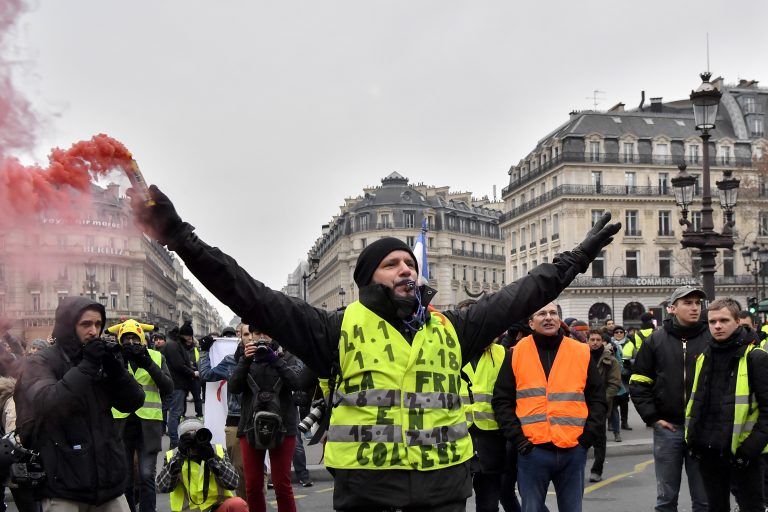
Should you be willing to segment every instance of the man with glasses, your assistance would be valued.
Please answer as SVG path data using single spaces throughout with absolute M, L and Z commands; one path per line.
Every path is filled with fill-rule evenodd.
M 590 356 L 590 349 L 586 344 L 564 336 L 560 328 L 560 319 L 556 305 L 551 302 L 534 313 L 528 321 L 533 334 L 521 340 L 506 357 L 495 387 L 492 403 L 497 421 L 505 435 L 518 450 L 518 486 L 522 501 L 522 511 L 545 511 L 545 499 L 550 482 L 554 483 L 559 512 L 581 512 L 587 451 L 597 439 L 605 424 L 607 406 L 603 380 Z

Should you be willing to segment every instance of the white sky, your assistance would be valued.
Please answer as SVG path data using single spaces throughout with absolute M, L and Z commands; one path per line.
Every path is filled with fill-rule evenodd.
M 355 196 L 394 170 L 416 181 L 490 196 L 508 184 L 507 169 L 535 147 L 536 141 L 567 120 L 569 110 L 592 108 L 592 90 L 600 90 L 598 109 L 606 109 L 620 101 L 634 109 L 644 89 L 648 98 L 681 99 L 700 83 L 698 73 L 706 68 L 706 32 L 710 34 L 711 71 L 732 83 L 743 77 L 768 82 L 766 65 L 768 3 L 751 1 L 647 2 L 553 0 L 537 2 L 433 0 L 339 1 L 66 0 L 40 1 L 21 17 L 12 38 L 16 81 L 42 118 L 34 159 L 43 159 L 52 146 L 68 146 L 102 131 L 122 141 L 135 155 L 148 182 L 156 184 L 171 197 L 183 218 L 196 226 L 201 238 L 233 255 L 254 277 L 279 290 L 347 196 Z M 219 308 L 228 322 L 231 314 L 223 306 Z

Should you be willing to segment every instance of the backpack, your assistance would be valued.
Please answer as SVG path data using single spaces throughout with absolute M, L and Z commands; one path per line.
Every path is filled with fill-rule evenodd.
M 248 385 L 252 392 L 252 415 L 250 425 L 246 430 L 246 438 L 251 447 L 255 449 L 268 450 L 280 446 L 286 431 L 281 415 L 279 393 L 282 387 L 282 379 L 278 378 L 271 390 L 263 392 L 249 373 L 247 377 Z

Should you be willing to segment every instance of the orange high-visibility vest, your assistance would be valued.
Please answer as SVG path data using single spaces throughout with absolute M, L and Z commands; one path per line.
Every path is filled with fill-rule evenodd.
M 552 443 L 559 448 L 571 448 L 578 444 L 578 437 L 582 434 L 588 413 L 584 395 L 590 357 L 589 346 L 567 337 L 563 337 L 549 375 L 549 380 L 545 375 L 535 343 L 532 336 L 528 336 L 519 342 L 512 352 L 512 368 L 516 382 L 516 413 L 521 423 L 523 433 L 532 444 Z

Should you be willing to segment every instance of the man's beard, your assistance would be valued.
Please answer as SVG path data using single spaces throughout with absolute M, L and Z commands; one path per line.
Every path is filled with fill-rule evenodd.
M 417 309 L 419 302 L 415 295 L 410 295 L 405 297 L 397 296 L 391 288 L 386 288 L 390 302 L 394 305 L 396 314 L 398 318 L 403 320 L 411 318 L 413 316 Z M 419 293 L 417 289 L 415 293 Z

